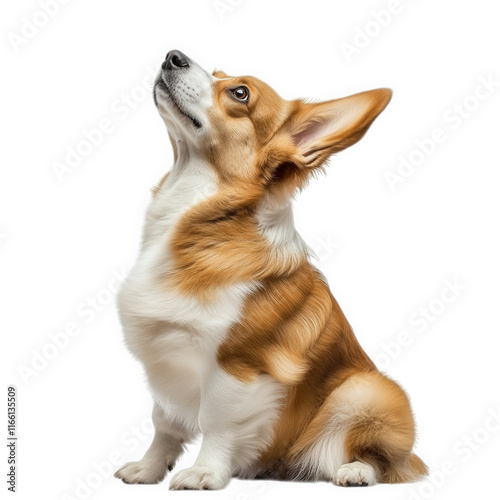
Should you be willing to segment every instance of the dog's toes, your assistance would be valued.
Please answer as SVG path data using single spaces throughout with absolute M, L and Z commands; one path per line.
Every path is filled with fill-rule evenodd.
M 117 471 L 115 472 L 114 477 L 122 480 L 126 484 L 155 484 L 163 480 L 167 470 L 167 466 L 161 463 L 147 460 L 143 460 L 138 462 L 130 462 L 126 464 Z
M 174 475 L 169 485 L 169 489 L 174 490 L 216 490 L 224 488 L 228 483 L 230 479 L 230 475 L 222 474 L 215 470 L 208 467 L 198 466 L 193 466 L 193 467 L 183 470 Z
M 361 462 L 352 462 L 341 466 L 338 470 L 333 481 L 337 486 L 367 486 L 376 484 L 375 472 L 372 466 Z

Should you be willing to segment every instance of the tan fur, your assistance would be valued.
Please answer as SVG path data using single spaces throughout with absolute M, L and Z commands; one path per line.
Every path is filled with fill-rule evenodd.
M 287 255 L 268 241 L 260 231 L 255 213 L 264 195 L 285 198 L 304 185 L 330 155 L 357 142 L 388 103 L 391 93 L 384 88 L 324 103 L 283 100 L 267 85 L 252 77 L 239 77 L 215 81 L 214 86 L 214 105 L 209 114 L 212 131 L 204 144 L 204 155 L 216 171 L 220 186 L 218 193 L 190 209 L 177 225 L 169 247 L 175 263 L 175 271 L 164 277 L 165 287 L 175 287 L 204 301 L 214 300 L 223 288 L 243 282 L 258 283 L 258 287 L 246 300 L 240 321 L 234 324 L 218 352 L 218 362 L 229 374 L 244 382 L 252 381 L 260 374 L 269 374 L 287 386 L 283 408 L 276 423 L 273 442 L 260 456 L 260 470 L 273 470 L 278 475 L 291 478 L 301 458 L 313 444 L 322 439 L 335 413 L 348 406 L 352 412 L 347 422 L 344 451 L 348 461 L 358 460 L 373 465 L 381 482 L 410 481 L 426 473 L 426 466 L 412 452 L 415 436 L 414 421 L 406 394 L 397 384 L 379 373 L 356 339 L 350 326 L 320 273 L 309 264 L 306 253 Z M 251 98 L 247 106 L 237 102 L 228 95 L 228 88 L 240 85 L 249 86 Z M 314 137 L 318 129 L 327 126 L 332 115 L 347 116 L 331 135 Z M 222 72 L 215 72 L 216 77 L 229 78 Z

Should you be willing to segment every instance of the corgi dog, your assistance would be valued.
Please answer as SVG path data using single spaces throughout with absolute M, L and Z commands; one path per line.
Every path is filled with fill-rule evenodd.
M 308 248 L 294 227 L 292 199 L 325 164 L 329 156 L 358 142 L 391 99 L 391 90 L 380 88 L 325 102 L 282 99 L 272 88 L 252 76 L 232 77 L 219 70 L 211 74 L 178 50 L 168 52 L 154 83 L 154 102 L 167 128 L 174 155 L 174 166 L 154 189 L 146 218 L 141 249 L 137 260 L 118 295 L 118 307 L 127 347 L 144 367 L 153 400 L 154 439 L 142 460 L 125 464 L 114 475 L 127 483 L 158 483 L 171 470 L 188 443 L 198 436 L 202 437 L 200 452 L 192 467 L 177 472 L 170 480 L 169 489 L 224 489 L 232 477 L 314 481 L 325 480 L 343 486 L 414 481 L 427 473 L 427 467 L 412 451 L 415 440 L 415 423 L 408 397 L 399 385 L 381 373 L 362 349 L 321 273 L 310 263 Z

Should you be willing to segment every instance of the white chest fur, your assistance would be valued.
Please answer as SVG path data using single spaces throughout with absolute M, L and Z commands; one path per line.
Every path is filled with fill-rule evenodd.
M 168 288 L 164 279 L 173 269 L 169 246 L 169 241 L 176 225 L 184 213 L 191 207 L 216 193 L 217 187 L 214 177 L 210 169 L 201 164 L 192 161 L 188 164 L 175 167 L 151 203 L 146 216 L 142 247 L 136 263 L 129 275 L 120 294 L 119 301 L 121 312 L 128 316 L 171 323 L 192 330 L 219 330 L 229 322 L 236 319 L 239 302 L 237 289 L 228 290 L 209 304 L 202 304 L 193 297 L 183 295 L 177 290 Z

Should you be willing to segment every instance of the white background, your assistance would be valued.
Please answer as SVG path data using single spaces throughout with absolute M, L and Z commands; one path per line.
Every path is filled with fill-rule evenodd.
M 186 1 L 69 0 L 47 19 L 36 0 L 3 3 L 2 26 L 0 233 L 2 366 L 4 390 L 12 383 L 18 390 L 18 499 L 207 497 L 238 500 L 294 497 L 387 499 L 480 497 L 497 489 L 499 426 L 488 416 L 500 411 L 498 355 L 499 315 L 499 142 L 500 86 L 498 12 L 494 1 L 402 0 L 390 19 L 376 14 L 395 5 L 388 1 L 309 1 L 222 0 L 217 10 L 212 0 Z M 324 100 L 386 85 L 394 89 L 393 101 L 361 142 L 333 159 L 326 175 L 314 181 L 296 202 L 296 225 L 319 257 L 319 265 L 367 352 L 410 393 L 420 433 L 417 451 L 433 471 L 431 479 L 421 483 L 346 490 L 325 483 L 298 484 L 233 480 L 223 492 L 168 492 L 168 480 L 156 486 L 129 486 L 111 477 L 110 459 L 120 463 L 141 458 L 152 437 L 149 425 L 151 404 L 141 367 L 124 348 L 112 292 L 114 275 L 128 271 L 136 256 L 150 187 L 171 167 L 172 155 L 166 132 L 150 97 L 151 77 L 169 49 L 179 48 L 208 69 L 221 68 L 231 74 L 252 74 L 270 83 L 284 98 L 309 97 Z M 58 179 L 53 164 L 64 163 L 68 147 L 75 149 L 104 118 L 111 129 L 78 165 Z M 386 172 L 396 173 L 402 157 L 421 163 L 391 191 Z M 194 461 L 198 447 L 193 445 L 177 467 L 184 468 Z M 444 292 L 449 304 L 439 298 L 448 281 L 458 283 L 461 290 Z M 446 138 L 433 147 L 428 142 L 438 127 Z M 488 93 L 480 86 L 481 78 L 498 82 Z M 429 155 L 418 154 L 417 140 L 427 143 Z M 77 334 L 69 338 L 60 332 L 74 324 Z M 435 312 L 423 321 L 422 307 Z M 463 104 L 468 117 L 456 118 Z M 357 50 L 348 58 L 345 43 Z M 99 311 L 89 312 L 94 297 Z M 42 27 L 25 27 L 34 20 Z

